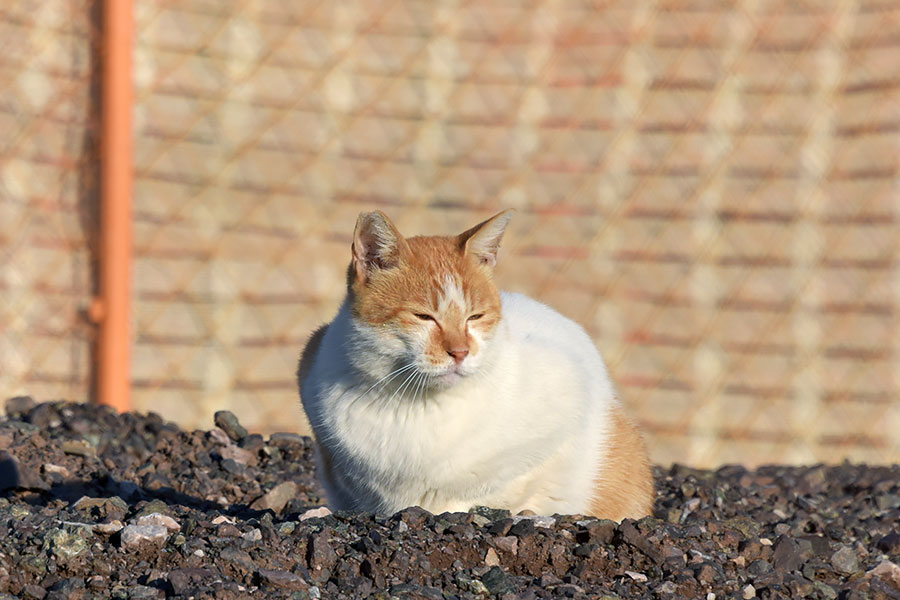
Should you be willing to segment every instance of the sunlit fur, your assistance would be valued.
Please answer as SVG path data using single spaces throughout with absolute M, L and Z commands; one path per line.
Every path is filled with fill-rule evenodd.
M 504 212 L 456 237 L 403 237 L 384 214 L 376 212 L 361 215 L 354 235 L 346 298 L 334 320 L 314 334 L 304 351 L 298 372 L 303 404 L 315 433 L 319 450 L 319 472 L 333 508 L 391 513 L 415 504 L 434 512 L 466 510 L 477 504 L 541 513 L 582 513 L 617 519 L 648 515 L 654 498 L 649 468 L 641 437 L 622 413 L 602 359 L 587 334 L 575 323 L 527 296 L 498 292 L 492 278 L 499 244 L 511 213 Z

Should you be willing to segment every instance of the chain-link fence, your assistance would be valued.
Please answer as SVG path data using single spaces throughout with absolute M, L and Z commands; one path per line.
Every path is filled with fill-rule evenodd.
M 655 461 L 713 465 L 725 462 L 900 461 L 900 129 L 900 0 L 824 2 L 419 2 L 226 2 L 136 2 L 135 92 L 136 144 L 136 226 L 134 378 L 135 409 L 157 411 L 188 426 L 208 427 L 214 410 L 231 409 L 253 430 L 303 428 L 293 375 L 299 351 L 314 326 L 331 318 L 342 296 L 351 231 L 358 211 L 382 208 L 406 233 L 456 233 L 506 206 L 519 209 L 505 240 L 498 276 L 502 286 L 535 296 L 582 323 L 597 340 L 626 404 L 644 427 Z M 92 2 L 51 9 L 0 9 L 0 25 L 20 38 L 4 57 L 1 117 L 10 134 L 3 138 L 3 314 L 2 391 L 84 397 L 89 372 L 77 308 L 91 288 L 84 215 L 96 157 L 91 142 Z
M 86 399 L 90 389 L 92 332 L 84 316 L 94 289 L 91 247 L 95 238 L 97 171 L 96 164 L 98 23 L 97 2 L 12 2 L 0 6 L 0 393 L 6 396 L 26 392 L 43 399 Z

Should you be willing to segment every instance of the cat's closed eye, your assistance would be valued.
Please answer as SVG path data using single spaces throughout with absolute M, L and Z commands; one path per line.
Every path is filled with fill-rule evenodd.
M 414 313 L 414 316 L 419 319 L 423 321 L 435 321 L 434 317 L 432 315 L 425 313 Z
M 470 315 L 467 320 L 472 321 L 480 319 L 484 316 L 484 313 L 475 313 L 477 314 Z

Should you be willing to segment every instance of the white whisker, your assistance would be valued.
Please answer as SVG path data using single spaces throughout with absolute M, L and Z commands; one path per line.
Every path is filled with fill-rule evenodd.
M 419 371 L 414 369 L 413 371 L 395 391 L 388 401 L 388 404 L 392 403 L 398 392 L 406 388 L 409 383 L 415 378 Z
M 420 390 L 420 394 L 424 405 L 425 400 L 432 377 L 428 374 L 423 374 L 423 381 L 422 386 Z
M 413 403 L 418 403 L 420 398 L 424 399 L 424 394 L 426 390 L 426 386 L 428 379 L 429 375 L 422 373 L 415 392 L 413 399 Z
M 417 403 L 420 397 L 424 398 L 424 395 L 428 378 L 428 375 L 423 372 L 421 376 L 417 386 L 414 392 L 413 399 L 413 403 Z
M 391 372 L 380 379 L 373 384 L 363 392 L 356 397 L 350 404 L 354 404 L 363 397 L 380 384 L 387 385 L 390 381 L 398 376 L 402 373 L 415 368 L 415 364 L 411 362 Z

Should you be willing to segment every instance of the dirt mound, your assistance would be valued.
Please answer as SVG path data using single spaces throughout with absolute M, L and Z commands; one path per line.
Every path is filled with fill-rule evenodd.
M 0 597 L 47 598 L 235 598 L 250 597 L 319 598 L 598 598 L 707 598 L 798 597 L 821 598 L 900 598 L 900 466 L 768 467 L 751 472 L 734 465 L 711 471 L 686 468 L 656 469 L 658 492 L 655 517 L 618 524 L 579 516 L 534 517 L 480 507 L 469 513 L 433 515 L 414 507 L 388 517 L 316 510 L 325 500 L 314 476 L 311 440 L 288 433 L 265 438 L 247 433 L 230 413 L 219 413 L 212 430 L 185 432 L 155 415 L 117 414 L 103 407 L 64 403 L 37 404 L 24 397 L 7 401 L 8 416 L 0 425 Z

